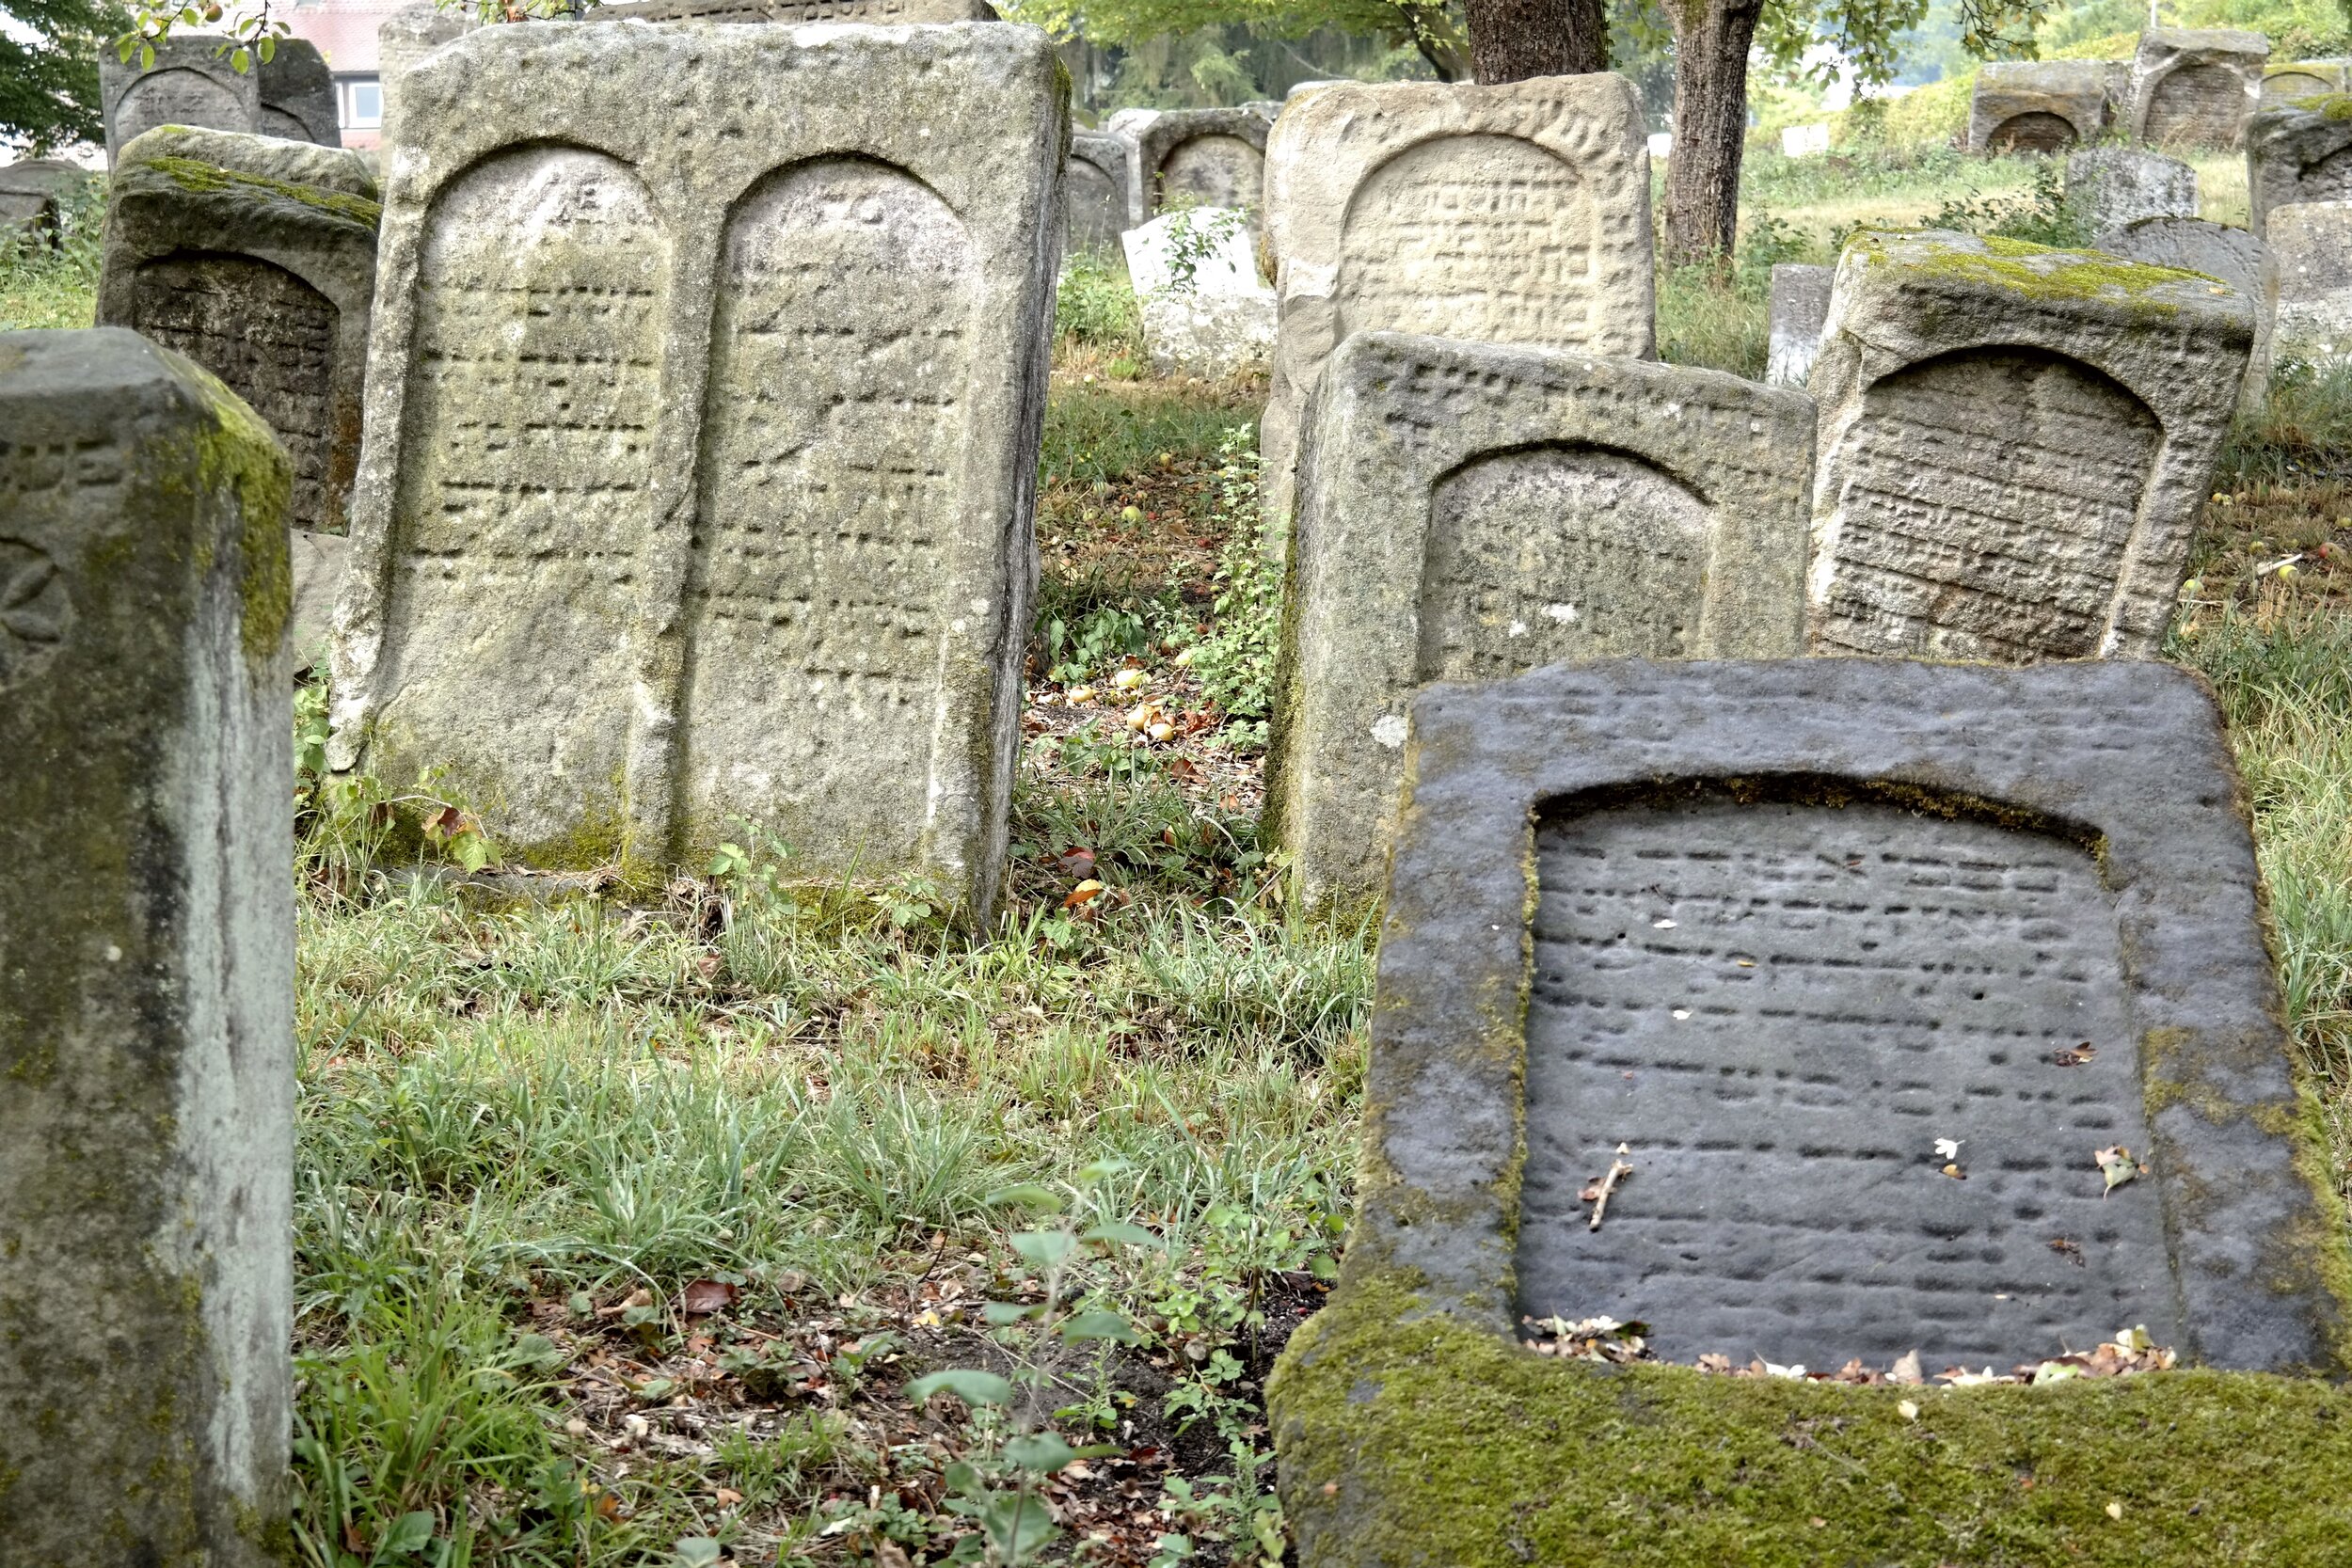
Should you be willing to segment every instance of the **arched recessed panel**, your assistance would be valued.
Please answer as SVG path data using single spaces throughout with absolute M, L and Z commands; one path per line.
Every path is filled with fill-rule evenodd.
M 309 142 L 312 139 L 308 126 L 296 116 L 274 105 L 265 104 L 262 106 L 260 133 L 265 135 L 290 140 Z
M 2247 113 L 2246 84 L 2236 72 L 2215 63 L 2185 65 L 2163 77 L 2152 91 L 2142 131 L 2142 139 L 2152 146 L 2214 146 L 2231 143 Z
M 502 154 L 456 178 L 435 201 L 417 274 L 413 340 L 391 548 L 390 620 L 401 644 L 378 724 L 394 744 L 413 734 L 422 761 L 448 765 L 459 791 L 473 778 L 500 781 L 473 800 L 510 842 L 528 847 L 590 820 L 616 824 L 638 660 L 631 642 L 653 515 L 652 465 L 660 404 L 663 306 L 671 264 L 663 229 L 638 178 L 618 160 L 578 149 L 535 147 Z
M 2014 116 L 1995 127 L 1987 137 L 1986 150 L 1995 153 L 2057 153 L 2073 148 L 2079 139 L 2075 127 L 2064 118 L 2041 110 Z
M 977 261 L 961 220 L 932 191 L 898 168 L 854 159 L 823 159 L 773 175 L 738 207 L 723 240 L 687 616 L 685 813 L 694 832 L 747 816 L 782 834 L 817 865 L 900 863 L 914 852 L 928 817 L 943 643 L 951 618 L 993 609 L 945 602 L 964 438 Z
M 2290 71 L 2277 72 L 2266 77 L 2263 83 L 2260 98 L 2261 104 L 2265 107 L 2286 103 L 2297 99 L 2331 92 L 2335 89 L 2326 79 L 2309 72 Z
M 1417 144 L 1383 164 L 1361 182 L 1347 207 L 1340 246 L 1339 336 L 1367 330 L 1395 330 L 1575 347 L 1590 340 L 1596 290 L 1597 210 L 1593 190 L 1569 164 L 1533 143 L 1504 135 L 1445 136 Z
M 1214 134 L 1195 136 L 1178 145 L 1162 162 L 1159 173 L 1159 206 L 1164 209 L 1200 206 L 1223 208 L 1258 207 L 1262 199 L 1263 157 L 1258 149 L 1240 137 Z
M 115 115 L 115 146 L 124 146 L 143 132 L 166 124 L 241 132 L 252 131 L 245 106 L 229 87 L 203 72 L 183 69 L 164 69 L 143 74 L 120 96 Z
M 2008 660 L 2096 655 L 2120 572 L 2159 446 L 2161 430 L 2147 406 L 2110 378 L 2074 360 L 2033 349 L 1988 349 L 1947 355 L 1907 368 L 1872 385 L 1839 452 L 1834 573 L 1826 601 L 1816 605 L 1818 641 L 1826 648 L 1871 654 Z
M 1068 162 L 1064 189 L 1068 248 L 1071 252 L 1117 245 L 1124 224 L 1125 199 L 1109 176 L 1093 164 L 1073 156 Z
M 2352 198 L 2352 146 L 2331 153 L 2301 170 L 2293 201 L 2307 202 Z
M 1434 489 L 1421 601 L 1419 680 L 1499 679 L 1552 662 L 1615 657 L 1686 657 L 1694 654 L 1710 543 L 1710 515 L 1706 504 L 1669 474 L 1636 458 L 1588 447 L 1549 446 L 1484 456 L 1448 474 Z
M 182 354 L 219 377 L 270 424 L 293 460 L 290 520 L 295 528 L 316 529 L 328 520 L 326 499 L 334 431 L 332 403 L 340 318 L 338 309 L 314 288 L 282 268 L 248 256 L 180 253 L 148 261 L 138 267 L 133 282 L 131 327 L 151 341 Z

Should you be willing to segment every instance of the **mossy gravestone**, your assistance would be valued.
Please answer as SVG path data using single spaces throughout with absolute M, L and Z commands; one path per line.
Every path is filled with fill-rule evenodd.
M 792 873 L 930 878 L 948 903 L 984 912 L 1004 856 L 1034 561 L 1032 513 L 1060 225 L 1055 220 L 1067 115 L 1062 74 L 1041 32 L 1001 24 L 807 29 L 622 23 L 484 29 L 437 50 L 408 72 L 390 146 L 365 439 L 335 659 L 335 767 L 367 766 L 404 784 L 439 768 L 438 790 L 478 811 L 501 852 L 528 865 L 648 870 L 703 862 L 748 818 L 792 847 Z
M 2339 1479 L 2352 1460 L 2344 1298 L 2352 1271 L 2315 1110 L 2293 1085 L 2243 799 L 2215 701 L 2199 677 L 2150 661 L 2090 661 L 2029 670 L 1815 659 L 1561 666 L 1486 688 L 1435 686 L 1417 698 L 1374 1012 L 1359 1205 L 1336 1293 L 1290 1343 L 1268 1388 L 1282 1497 L 1305 1565 L 1524 1565 L 2080 1563 L 2109 1568 L 2335 1560 L 2346 1518 Z M 1697 1356 L 1883 1370 L 1915 1350 L 1930 1376 L 1954 1364 L 2008 1371 L 2142 1325 L 2191 1370 L 1996 1387 L 1866 1387 L 1701 1372 Z M 1663 1365 L 1600 1365 L 1530 1353 L 1524 1319 L 1638 1319 Z M 2099 1151 L 2122 1147 L 2138 1174 L 2110 1190 Z M 1629 1164 L 1597 1217 L 1585 1184 Z
M 1333 85 L 1291 100 L 1267 143 L 1266 238 L 1278 261 L 1278 336 L 1272 381 L 1262 426 L 1265 508 L 1278 548 L 1287 537 L 1304 405 L 1327 359 L 1348 334 L 1375 329 L 1648 358 L 1655 348 L 1649 164 L 1638 96 L 1623 77 L 1597 74 L 1491 85 L 1406 83 Z
M 2257 107 L 2269 51 L 2268 40 L 2261 33 L 2223 29 L 2151 29 L 2140 35 L 2131 70 L 2129 128 L 2134 140 L 2152 147 L 2241 147 L 2248 120 Z
M 2269 247 L 2247 230 L 2188 216 L 2145 217 L 2102 232 L 2093 241 L 2093 248 L 2133 261 L 2203 274 L 2229 285 L 2252 303 L 2254 334 L 2238 402 L 2240 409 L 2259 409 L 2265 401 L 2273 356 L 2272 342 L 2280 285 L 2278 263 Z
M 268 422 L 294 459 L 293 525 L 305 531 L 342 533 L 357 465 L 379 208 L 375 177 L 358 153 L 266 136 L 166 126 L 140 135 L 120 152 L 110 185 L 97 312 L 99 324 L 130 328 L 193 359 L 221 378 Z
M 1821 409 L 1807 626 L 1813 651 L 2020 662 L 2051 657 L 2151 657 L 2161 642 L 2248 359 L 2256 305 L 2217 278 L 2083 252 L 1932 231 L 1857 237 L 1840 257 L 1822 348 L 1807 384 Z
M 2247 135 L 2249 191 L 2249 228 L 2258 237 L 2266 234 L 2269 211 L 2284 205 L 2352 199 L 2352 96 L 2336 94 L 2304 99 L 2284 106 L 2264 109 L 2249 121 Z
M 125 331 L 0 333 L 0 785 L 9 801 L 0 841 L 0 1557 L 13 1563 L 206 1563 L 241 1568 L 283 1560 L 289 1447 L 294 964 L 285 459 L 260 420 L 198 367 Z
M 1789 657 L 1801 652 L 1807 493 L 1814 413 L 1809 398 L 1710 371 L 1400 334 L 1353 335 L 1326 367 L 1307 434 L 1269 788 L 1278 836 L 1294 855 L 1300 890 L 1312 905 L 1359 904 L 1377 897 L 1390 847 L 1409 693 L 1423 681 L 1495 679 L 1557 661 L 1613 657 Z

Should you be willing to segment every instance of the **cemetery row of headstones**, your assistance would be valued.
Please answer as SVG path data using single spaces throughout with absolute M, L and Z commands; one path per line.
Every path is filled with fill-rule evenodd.
M 2261 105 L 2289 101 L 2315 83 L 2315 90 L 2341 90 L 2341 68 L 2331 63 L 2301 63 L 2274 70 L 2268 66 L 2269 42 L 2262 34 L 2244 31 L 2151 29 L 2141 35 L 2132 61 L 2072 60 L 1993 62 L 1980 68 L 1972 91 L 1965 146 L 1972 151 L 2057 153 L 2115 135 L 2136 145 L 2159 148 L 2242 146 L 2247 120 Z

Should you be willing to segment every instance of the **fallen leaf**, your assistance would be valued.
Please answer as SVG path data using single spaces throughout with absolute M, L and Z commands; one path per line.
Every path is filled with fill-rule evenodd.
M 1956 1160 L 1963 1140 L 1946 1138 L 1937 1138 L 1933 1145 L 1935 1154 L 1940 1160 L 1952 1161 Z
M 1066 909 L 1081 908 L 1101 895 L 1105 890 L 1104 885 L 1098 880 L 1089 879 L 1078 883 L 1066 897 L 1062 907 Z
M 721 1280 L 705 1278 L 692 1281 L 686 1286 L 680 1296 L 680 1311 L 689 1316 L 702 1316 L 721 1311 L 733 1305 L 739 1293 L 739 1287 Z
M 2133 1180 L 2144 1173 L 2144 1167 L 2134 1160 L 2128 1148 L 2120 1145 L 2099 1149 L 2094 1152 L 2094 1160 L 2105 1178 L 2103 1196 L 2110 1195 L 2115 1188 Z
M 1903 1356 L 1898 1359 L 1889 1372 L 1889 1380 L 1895 1384 L 1913 1386 L 1924 1386 L 1925 1380 L 1919 1357 L 1919 1353 L 1915 1348 Z
M 2054 1053 L 2051 1059 L 2055 1065 L 2064 1068 L 2077 1067 L 2089 1063 L 2096 1054 L 2095 1047 L 2090 1042 L 2085 1041 L 2071 1049 L 2061 1049 Z
M 1064 875 L 1081 879 L 1091 877 L 1096 869 L 1096 855 L 1089 847 L 1072 847 L 1062 850 L 1056 859 L 1057 869 Z

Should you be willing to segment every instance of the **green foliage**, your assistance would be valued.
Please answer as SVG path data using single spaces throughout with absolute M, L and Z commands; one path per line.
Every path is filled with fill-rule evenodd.
M 22 233 L 0 239 L 0 331 L 37 328 L 81 328 L 93 325 L 96 285 L 101 267 L 105 177 L 94 175 L 65 192 L 59 200 L 59 230 L 54 236 Z M 0 51 L 8 45 L 0 38 Z
M 0 33 L 0 138 L 25 143 L 27 156 L 40 157 L 78 142 L 103 140 L 103 131 L 98 75 L 100 50 L 128 24 L 128 13 L 114 0 L 9 0 L 7 14 L 17 25 Z
M 1202 219 L 1193 211 L 1179 210 L 1172 215 L 1168 230 L 1168 260 L 1169 277 L 1164 292 L 1170 293 L 1190 293 L 1196 291 L 1198 268 L 1228 240 L 1244 231 L 1250 218 L 1247 209 L 1224 209 L 1210 218 Z
M 1128 657 L 1139 657 L 1148 652 L 1154 641 L 1152 627 L 1142 614 L 1131 609 L 1105 606 L 1095 608 L 1072 623 L 1057 615 L 1041 619 L 1040 635 L 1051 662 L 1046 678 L 1057 683 L 1073 684 L 1089 680 L 1107 672 Z
M 1122 261 L 1107 250 L 1084 250 L 1072 255 L 1057 288 L 1056 331 L 1073 342 L 1124 350 L 1139 358 L 1142 352 L 1140 312 Z
M 1217 444 L 1217 511 L 1227 533 L 1217 576 L 1220 588 L 1210 630 L 1190 652 L 1190 664 L 1208 697 L 1231 720 L 1249 721 L 1257 742 L 1263 743 L 1263 725 L 1271 711 L 1282 609 L 1282 571 L 1268 560 L 1267 542 L 1258 505 L 1260 464 L 1254 428 L 1236 425 Z
M 1057 38 L 1084 37 L 1096 44 L 1129 45 L 1166 36 L 1197 34 L 1204 29 L 1238 25 L 1260 37 L 1295 40 L 1325 27 L 1379 39 L 1393 47 L 1409 47 L 1422 55 L 1439 77 L 1450 80 L 1466 73 L 1467 38 L 1458 10 L 1440 0 L 1014 0 L 1001 9 L 1008 19 L 1042 26 Z
M 2086 218 L 2066 199 L 2062 164 L 2058 159 L 2035 159 L 2029 187 L 2023 195 L 2009 197 L 1967 197 L 1948 200 L 1921 226 L 2016 240 L 2059 248 L 2083 246 L 2091 239 Z

